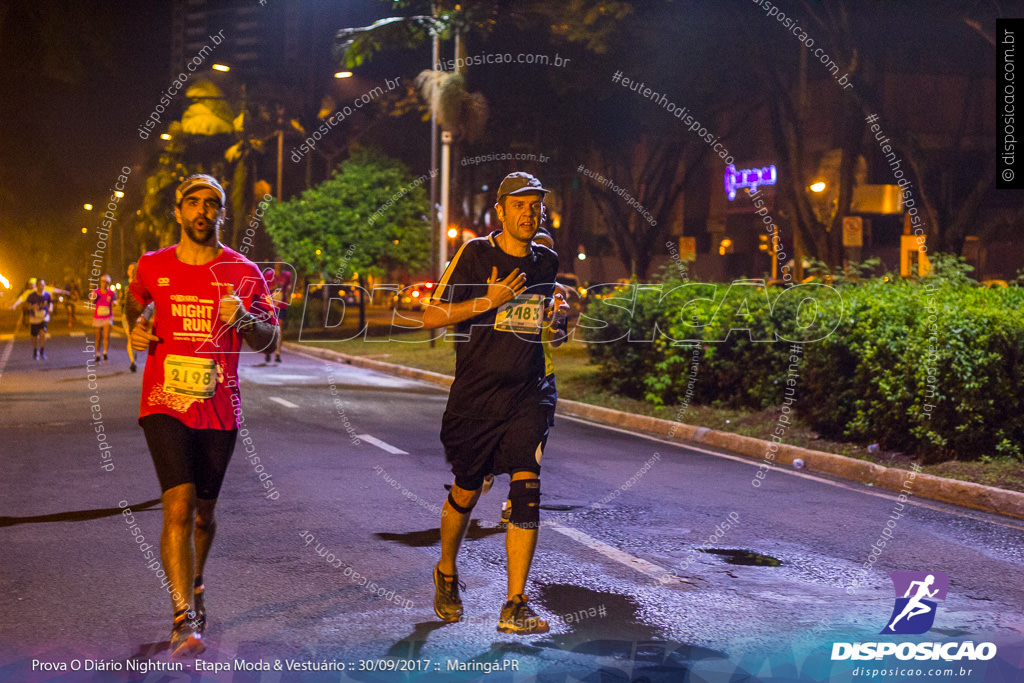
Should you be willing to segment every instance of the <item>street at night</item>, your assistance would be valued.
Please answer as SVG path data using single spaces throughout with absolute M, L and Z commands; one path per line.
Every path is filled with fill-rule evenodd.
M 422 680 L 463 680 L 448 671 L 449 662 L 517 662 L 519 673 L 490 674 L 487 680 L 600 676 L 597 680 L 678 680 L 687 671 L 708 681 L 730 672 L 756 680 L 788 680 L 799 669 L 828 679 L 827 642 L 847 640 L 845 633 L 876 631 L 892 605 L 884 586 L 887 572 L 909 565 L 942 570 L 951 577 L 951 594 L 943 605 L 943 632 L 1013 643 L 1024 599 L 1019 572 L 1024 528 L 1019 522 L 922 500 L 910 504 L 898 530 L 899 545 L 866 576 L 860 567 L 894 506 L 895 494 L 779 468 L 757 490 L 751 486 L 757 462 L 559 417 L 545 459 L 544 526 L 532 579 L 539 607 L 554 618 L 551 634 L 519 638 L 495 634 L 496 603 L 504 582 L 500 484 L 480 502 L 463 564 L 466 622 L 444 626 L 432 615 L 430 573 L 438 551 L 438 509 L 448 480 L 437 435 L 446 392 L 435 386 L 289 353 L 285 365 L 265 364 L 260 354 L 245 354 L 241 362 L 245 424 L 273 488 L 263 486 L 251 458 L 237 452 L 221 496 L 219 542 L 207 570 L 212 631 L 203 662 L 342 662 L 352 670 L 365 660 L 431 660 Z M 160 659 L 166 641 L 161 584 L 138 549 L 159 539 L 160 517 L 152 468 L 133 414 L 139 391 L 122 348 L 95 370 L 97 390 L 88 390 L 83 356 L 91 335 L 61 330 L 51 340 L 49 361 L 32 361 L 25 334 L 2 343 L 5 410 L 1 427 L 8 459 L 3 480 L 5 556 L 4 593 L 13 597 L 4 613 L 2 675 L 9 680 L 52 680 L 32 670 L 32 661 Z M 92 394 L 98 396 L 112 457 L 106 461 L 82 443 Z M 717 536 L 717 545 L 765 557 L 731 562 L 707 544 Z M 655 456 L 657 465 L 624 491 L 620 489 Z M 126 506 L 146 539 L 137 542 L 123 513 Z M 355 680 L 380 680 L 383 675 L 362 673 Z

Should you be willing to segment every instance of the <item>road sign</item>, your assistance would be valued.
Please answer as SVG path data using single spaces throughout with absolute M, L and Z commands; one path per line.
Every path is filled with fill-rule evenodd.
M 843 218 L 843 247 L 859 247 L 863 246 L 863 219 L 859 216 L 849 216 Z

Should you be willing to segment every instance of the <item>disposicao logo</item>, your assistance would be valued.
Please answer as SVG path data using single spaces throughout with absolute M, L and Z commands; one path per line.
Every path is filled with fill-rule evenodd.
M 931 629 L 936 615 L 937 601 L 946 599 L 949 583 L 948 575 L 941 572 L 896 571 L 891 574 L 895 595 L 895 603 L 891 614 L 881 634 L 910 635 L 920 635 Z M 878 660 L 890 655 L 900 660 L 932 660 L 955 661 L 963 659 L 972 661 L 993 659 L 997 652 L 996 645 L 990 642 L 976 643 L 970 641 L 954 642 L 879 642 L 833 643 L 831 660 Z
M 929 572 L 897 571 L 890 574 L 894 587 L 896 598 L 892 614 L 886 626 L 880 634 L 923 634 L 933 626 L 937 605 L 936 600 L 945 600 L 948 591 L 949 579 L 945 573 L 936 571 Z

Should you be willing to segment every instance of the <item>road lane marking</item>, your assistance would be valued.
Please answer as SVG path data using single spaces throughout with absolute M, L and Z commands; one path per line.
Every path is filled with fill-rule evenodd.
M 84 338 L 87 334 L 83 332 L 70 332 L 69 335 L 72 338 Z
M 299 408 L 298 405 L 279 397 L 271 396 L 269 400 L 273 401 L 285 407 L 290 408 Z
M 368 434 L 360 434 L 355 436 L 356 438 L 376 446 L 389 453 L 394 454 L 408 454 L 407 452 L 389 444 Z
M 583 424 L 601 428 L 663 444 L 728 459 L 754 467 L 760 467 L 764 460 L 754 460 L 750 458 L 714 451 L 684 443 L 665 440 L 654 436 L 602 424 L 573 416 L 562 415 L 558 417 Z M 854 492 L 885 499 L 891 501 L 896 501 L 901 491 L 883 489 L 892 493 L 871 490 L 865 484 L 857 482 L 849 483 L 830 479 L 777 466 L 770 470 L 786 475 L 802 478 Z M 933 505 L 909 498 L 906 503 L 915 506 L 1018 530 L 1024 530 L 1024 526 L 1004 522 L 937 505 Z M 956 504 L 946 503 L 946 505 L 956 508 Z M 985 513 L 994 516 L 999 516 L 995 513 Z
M 21 325 L 22 316 L 19 315 L 13 333 L 11 333 L 8 339 L 8 343 L 0 355 L 0 381 L 2 381 L 2 377 L 12 351 L 16 335 L 20 329 Z
M 573 528 L 552 523 L 544 525 L 594 550 L 605 557 L 653 578 L 661 585 L 688 583 L 675 576 L 672 572 L 645 560 L 629 554 Z

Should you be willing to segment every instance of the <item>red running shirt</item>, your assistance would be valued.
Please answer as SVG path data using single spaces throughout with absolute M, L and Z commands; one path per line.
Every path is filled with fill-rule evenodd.
M 94 319 L 106 319 L 113 318 L 114 314 L 114 306 L 116 299 L 116 293 L 113 289 L 109 288 L 105 291 L 99 289 L 93 290 L 91 294 L 94 304 Z
M 188 265 L 176 258 L 176 245 L 142 255 L 129 291 L 142 306 L 154 301 L 153 332 L 163 342 L 151 343 L 144 373 L 139 417 L 160 413 L 174 417 L 190 428 L 232 430 L 239 425 L 232 398 L 239 395 L 237 372 L 239 353 L 252 352 L 247 348 L 243 351 L 243 341 L 238 331 L 224 324 L 219 317 L 219 301 L 228 291 L 229 284 L 248 310 L 261 319 L 277 324 L 269 291 L 258 267 L 239 253 L 225 247 L 216 259 L 201 265 Z

